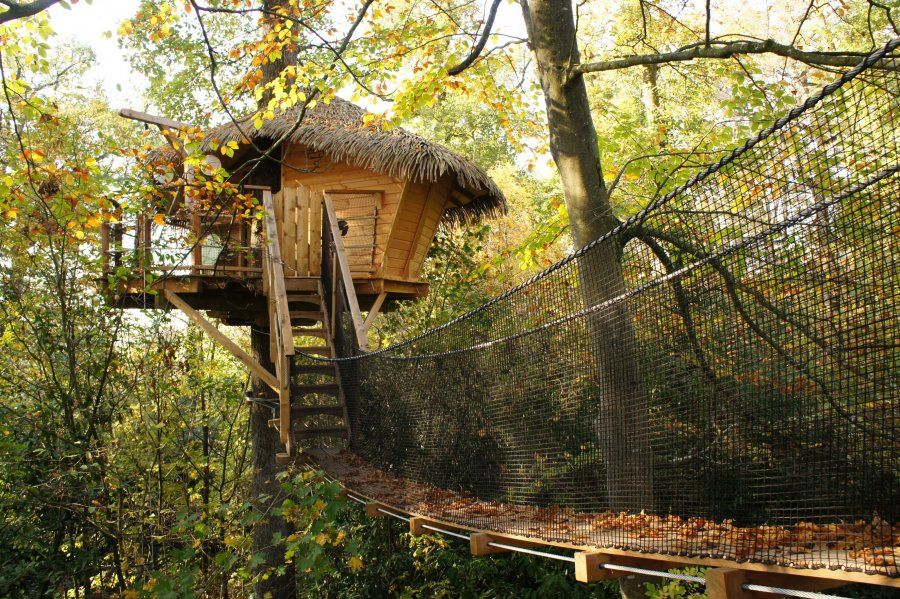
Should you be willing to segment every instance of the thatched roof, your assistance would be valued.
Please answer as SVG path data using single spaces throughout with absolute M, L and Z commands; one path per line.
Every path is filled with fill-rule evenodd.
M 454 175 L 457 189 L 452 198 L 460 204 L 445 210 L 443 222 L 473 223 L 486 216 L 495 216 L 506 212 L 506 202 L 503 194 L 491 178 L 478 166 L 447 148 L 400 128 L 385 130 L 377 125 L 363 123 L 364 109 L 346 100 L 334 98 L 328 104 L 318 103 L 303 116 L 301 124 L 290 136 L 290 141 L 327 154 L 334 160 L 406 180 L 432 183 L 449 174 Z M 301 115 L 301 108 L 297 106 L 277 114 L 257 130 L 250 119 L 219 126 L 206 133 L 207 142 L 214 140 L 219 143 L 230 141 L 241 142 L 245 135 L 254 140 L 279 139 L 294 128 Z

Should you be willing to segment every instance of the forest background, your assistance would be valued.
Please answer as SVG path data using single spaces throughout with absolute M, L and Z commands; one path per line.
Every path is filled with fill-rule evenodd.
M 251 495 L 246 373 L 233 359 L 175 313 L 125 312 L 107 304 L 100 285 L 99 226 L 147 203 L 150 184 L 137 164 L 163 138 L 115 115 L 124 105 L 203 127 L 229 119 L 221 100 L 237 113 L 252 112 L 260 89 L 252 76 L 260 56 L 281 52 L 262 34 L 259 16 L 243 10 L 251 3 L 209 2 L 210 7 L 234 4 L 235 11 L 199 11 L 195 2 L 97 0 L 54 4 L 49 10 L 0 25 L 0 589 L 0 596 L 248 596 L 258 580 L 273 574 L 250 545 L 250 530 L 264 515 Z M 508 198 L 509 215 L 479 225 L 441 229 L 426 265 L 430 296 L 383 315 L 371 332 L 373 346 L 382 347 L 441 324 L 531 276 L 573 250 L 564 195 L 547 146 L 546 119 L 518 5 L 501 3 L 487 51 L 461 76 L 447 75 L 447 68 L 465 57 L 490 9 L 478 1 L 449 6 L 400 1 L 373 6 L 345 63 L 322 61 L 307 73 L 324 101 L 336 93 L 369 108 L 388 124 L 404 126 L 475 161 L 495 179 Z M 586 83 L 615 216 L 624 218 L 684 181 L 836 76 L 834 68 L 763 53 L 597 72 Z M 296 532 L 274 540 L 296 568 L 300 596 L 368 597 L 387 596 L 615 596 L 614 586 L 577 586 L 565 567 L 522 556 L 474 558 L 455 540 L 408 536 L 396 523 L 364 518 L 329 485 L 312 482 L 309 472 L 285 472 L 281 510 Z M 891 11 L 896 0 L 637 1 L 628 3 L 594 0 L 577 5 L 578 37 L 585 63 L 625 55 L 667 52 L 702 39 L 776 39 L 800 50 L 867 52 L 896 34 Z M 317 18 L 324 36 L 337 36 L 360 8 L 349 2 L 321 2 Z M 703 592 L 672 583 L 653 586 L 650 596 L 679 597 Z M 246 346 L 245 331 L 223 329 Z

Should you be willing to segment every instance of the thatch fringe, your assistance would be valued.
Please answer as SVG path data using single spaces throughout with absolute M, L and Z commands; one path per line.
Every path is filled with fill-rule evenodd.
M 320 103 L 306 112 L 299 127 L 291 134 L 290 141 L 327 154 L 334 160 L 410 181 L 432 183 L 449 174 L 455 175 L 456 185 L 474 199 L 462 205 L 448 209 L 445 213 L 443 223 L 473 224 L 483 218 L 503 214 L 506 210 L 506 198 L 490 177 L 479 167 L 451 150 L 400 128 L 385 130 L 376 125 L 365 125 L 362 120 L 367 111 L 345 100 L 335 97 L 327 104 Z M 206 143 L 236 141 L 240 143 L 244 136 L 241 130 L 253 139 L 279 139 L 293 129 L 301 115 L 301 107 L 293 107 L 264 122 L 258 131 L 249 119 L 240 121 L 240 128 L 232 122 L 207 132 Z

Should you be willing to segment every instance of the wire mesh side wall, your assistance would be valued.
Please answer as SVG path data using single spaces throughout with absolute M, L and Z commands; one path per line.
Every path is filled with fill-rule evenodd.
M 898 309 L 900 273 L 898 124 L 900 92 L 895 58 L 888 54 L 789 118 L 720 165 L 605 238 L 492 303 L 420 338 L 341 363 L 351 415 L 354 470 L 361 486 L 370 482 L 385 499 L 461 524 L 550 540 L 812 567 L 840 567 L 898 575 L 900 490 Z

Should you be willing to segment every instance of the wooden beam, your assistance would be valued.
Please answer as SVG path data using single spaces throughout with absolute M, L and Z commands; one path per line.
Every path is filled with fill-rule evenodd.
M 167 129 L 172 129 L 176 130 L 188 127 L 188 124 L 163 117 L 153 115 L 143 112 L 130 109 L 121 109 L 118 114 L 122 117 L 157 126 L 162 130 Z
M 164 294 L 166 299 L 173 305 L 178 308 L 233 355 L 244 364 L 255 374 L 275 391 L 279 391 L 278 379 L 267 370 L 205 318 L 196 310 L 190 306 L 175 293 L 165 289 Z
M 475 533 L 470 536 L 470 550 L 472 555 L 477 556 L 481 556 L 500 553 L 508 553 L 510 550 L 489 545 L 492 542 L 501 542 L 492 535 L 485 533 Z
M 322 227 L 323 225 L 323 210 L 324 194 L 320 191 L 313 192 L 310 189 L 309 202 L 309 243 L 310 245 L 308 258 L 309 260 L 309 274 L 312 276 L 322 276 L 322 254 L 324 250 L 323 245 Z
M 416 536 L 427 534 L 433 534 L 434 531 L 430 531 L 422 526 L 426 524 L 431 525 L 437 525 L 436 523 L 426 518 L 415 516 L 411 517 L 409 522 L 411 535 Z
M 372 517 L 385 517 L 388 515 L 380 510 L 386 509 L 386 506 L 380 503 L 376 502 L 370 502 L 365 505 L 365 512 L 367 516 Z
M 583 551 L 575 554 L 575 577 L 578 582 L 590 583 L 599 581 L 615 579 L 627 575 L 625 572 L 608 570 L 603 567 L 603 563 L 609 563 L 609 554 L 602 551 Z
M 706 571 L 706 592 L 708 599 L 749 599 L 752 594 L 741 587 L 746 581 L 745 574 L 742 570 L 729 568 L 715 568 Z
M 301 186 L 296 190 L 297 202 L 297 246 L 295 252 L 296 263 L 298 276 L 308 276 L 313 271 L 310 267 L 310 247 L 311 243 L 317 243 L 321 246 L 321 238 L 314 240 L 310 238 L 310 191 L 308 187 Z
M 270 191 L 263 190 L 263 202 L 266 213 L 265 218 L 269 249 L 271 258 L 272 282 L 273 287 L 270 291 L 273 295 L 277 308 L 276 312 L 277 318 L 276 323 L 284 335 L 282 348 L 280 348 L 284 355 L 294 355 L 293 341 L 290 336 L 291 328 L 290 319 L 287 308 L 287 297 L 282 266 L 282 262 L 273 198 Z
M 381 292 L 376 298 L 365 319 L 362 326 L 364 334 L 368 332 L 374 321 L 380 312 L 380 310 L 387 296 L 387 292 Z
M 364 350 L 368 351 L 368 345 L 363 326 L 363 322 L 344 246 L 333 205 L 329 197 L 326 194 L 323 198 L 324 208 L 327 214 L 329 225 L 333 239 L 336 261 L 339 265 L 342 280 L 348 300 L 348 306 L 356 335 L 358 346 Z

